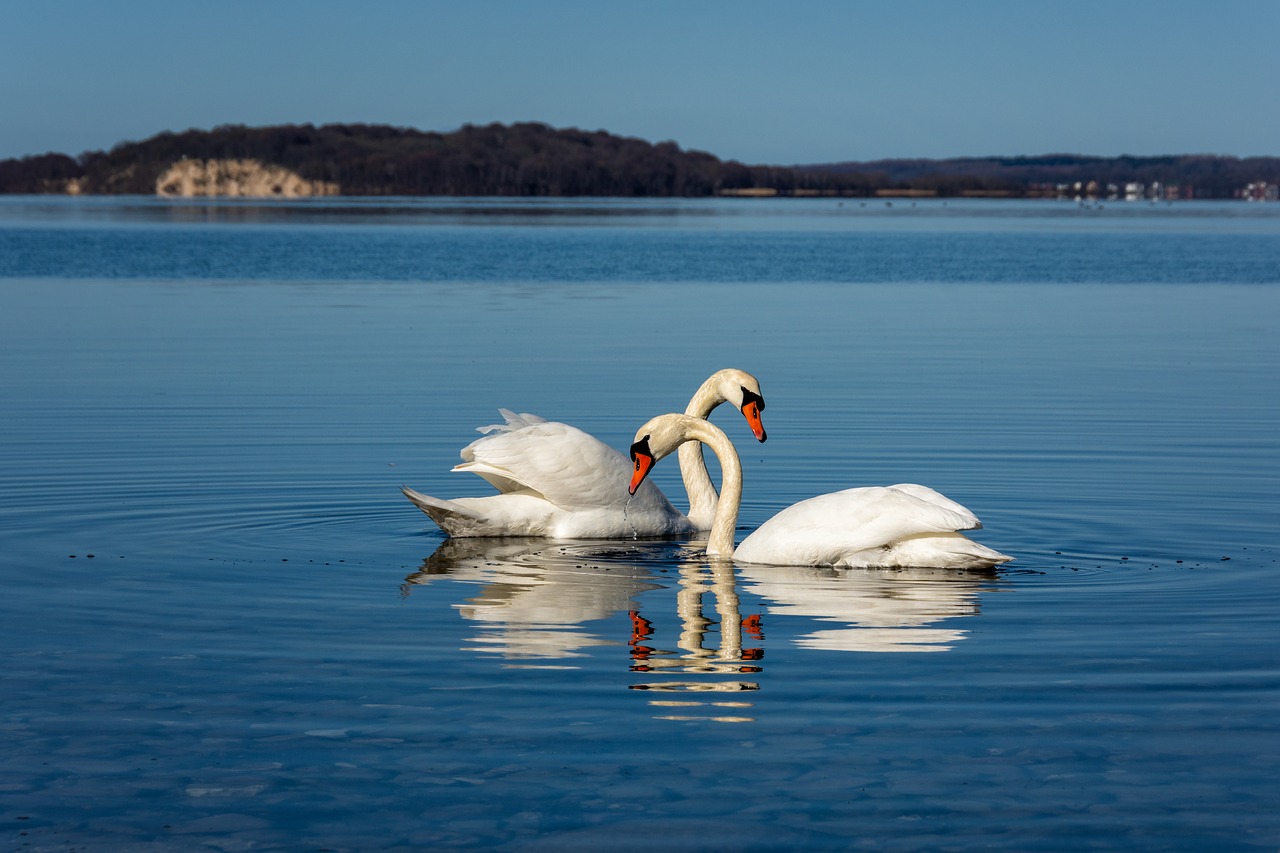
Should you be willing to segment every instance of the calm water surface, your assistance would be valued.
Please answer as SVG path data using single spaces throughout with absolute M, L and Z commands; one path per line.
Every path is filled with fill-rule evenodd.
M 136 199 L 1 198 L 0 211 L 0 662 L 0 832 L 10 850 L 633 849 L 745 849 L 1276 850 L 1280 845 L 1280 429 L 1280 208 L 1243 204 L 944 203 L 417 200 L 186 203 Z M 974 537 L 1017 558 L 994 574 L 709 566 L 695 541 L 447 541 L 396 489 L 401 482 L 443 497 L 487 494 L 483 481 L 447 470 L 500 405 L 572 423 L 622 449 L 649 416 L 681 408 L 706 374 L 729 365 L 756 372 L 766 394 L 769 443 L 757 446 L 732 411 L 715 415 L 743 452 L 746 486 L 740 536 L 792 501 L 851 485 L 924 482 L 971 507 L 986 524 Z M 673 461 L 654 474 L 677 505 L 684 500 Z

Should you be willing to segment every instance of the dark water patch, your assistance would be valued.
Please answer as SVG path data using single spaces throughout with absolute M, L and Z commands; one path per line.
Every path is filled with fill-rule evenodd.
M 0 277 L 27 278 L 367 282 L 376 268 L 378 280 L 401 282 L 575 282 L 624 284 L 637 282 L 846 283 L 1062 283 L 1159 284 L 1214 283 L 1276 284 L 1280 279 L 1274 263 L 1280 238 L 1273 234 L 1183 235 L 1175 242 L 1162 234 L 1039 234 L 969 233 L 941 238 L 913 233 L 772 232 L 688 234 L 679 231 L 630 233 L 624 242 L 615 234 L 587 229 L 572 235 L 536 232 L 482 233 L 455 230 L 284 232 L 210 230 L 194 231 L 0 229 Z

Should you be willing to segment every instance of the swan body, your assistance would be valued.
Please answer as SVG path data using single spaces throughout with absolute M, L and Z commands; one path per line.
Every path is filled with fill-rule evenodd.
M 627 457 L 589 434 L 570 425 L 501 409 L 505 423 L 478 428 L 484 435 L 461 450 L 461 463 L 451 470 L 475 473 L 497 488 L 498 495 L 441 500 L 402 486 L 400 490 L 450 536 L 462 537 L 529 536 L 561 539 L 658 537 L 690 534 L 711 523 L 718 498 L 700 453 L 682 459 L 682 472 L 690 498 L 690 517 L 679 512 L 655 485 L 646 482 L 632 494 L 623 486 L 631 467 Z M 731 400 L 743 413 L 759 441 L 767 438 L 758 414 L 764 406 L 757 380 L 747 372 L 732 369 L 719 371 L 707 379 L 689 402 L 689 417 L 705 419 L 717 405 Z
M 699 441 L 710 447 L 720 459 L 723 475 L 722 490 L 708 541 L 707 555 L 766 565 L 858 567 L 918 567 L 988 569 L 1012 559 L 964 536 L 960 531 L 981 528 L 980 522 L 968 509 L 927 487 L 914 484 L 848 489 L 807 499 L 778 512 L 734 549 L 734 531 L 741 501 L 742 473 L 737 451 L 724 433 L 708 421 L 673 414 L 652 419 L 638 431 L 631 452 L 633 467 L 631 489 L 641 488 L 653 463 L 689 441 Z

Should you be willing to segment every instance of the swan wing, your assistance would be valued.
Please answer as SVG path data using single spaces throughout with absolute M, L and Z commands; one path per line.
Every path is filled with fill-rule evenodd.
M 665 518 L 684 520 L 655 485 L 647 481 L 633 498 L 628 492 L 631 464 L 627 457 L 590 434 L 564 423 L 549 421 L 528 414 L 516 415 L 506 410 L 501 410 L 508 424 L 491 427 L 489 434 L 464 448 L 462 454 L 464 461 L 452 470 L 476 473 L 495 486 L 501 493 L 537 496 L 566 512 L 575 513 L 627 509 L 637 513 L 649 512 Z
M 478 428 L 484 435 L 461 450 L 462 462 L 452 470 L 477 474 L 498 489 L 498 495 L 442 500 L 402 487 L 403 494 L 450 535 L 462 537 L 523 536 L 562 538 L 611 538 L 686 534 L 696 529 L 669 502 L 658 487 L 646 481 L 633 497 L 628 492 L 632 463 L 626 456 L 577 428 L 533 415 L 500 409 L 505 422 Z
M 917 484 L 903 483 L 888 487 L 934 505 L 951 511 L 967 519 L 967 524 L 952 529 L 956 530 L 980 529 L 982 525 L 978 518 L 967 508 L 929 487 Z
M 622 454 L 577 428 L 562 423 L 546 421 L 494 432 L 474 442 L 463 450 L 464 461 L 452 470 L 474 473 L 486 479 L 503 493 L 529 493 L 537 495 L 560 507 L 571 510 L 626 503 L 630 463 Z

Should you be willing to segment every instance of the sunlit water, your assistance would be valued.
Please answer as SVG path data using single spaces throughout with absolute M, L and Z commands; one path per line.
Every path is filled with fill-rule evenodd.
M 0 198 L 0 660 L 0 832 L 13 850 L 733 849 L 1276 849 L 1280 842 L 1280 629 L 1280 208 L 1243 204 L 1147 205 L 997 202 L 348 200 L 296 203 Z M 488 494 L 482 480 L 447 470 L 500 406 L 574 423 L 622 449 L 645 419 L 683 407 L 705 375 L 727 365 L 754 371 L 764 386 L 769 442 L 756 445 L 735 412 L 714 415 L 743 452 L 746 486 L 739 536 L 794 500 L 853 485 L 923 482 L 972 508 L 985 522 L 975 537 L 1017 559 L 993 574 L 710 566 L 696 542 L 448 541 L 397 492 L 401 482 L 442 497 Z M 678 505 L 684 500 L 673 459 L 653 475 Z

